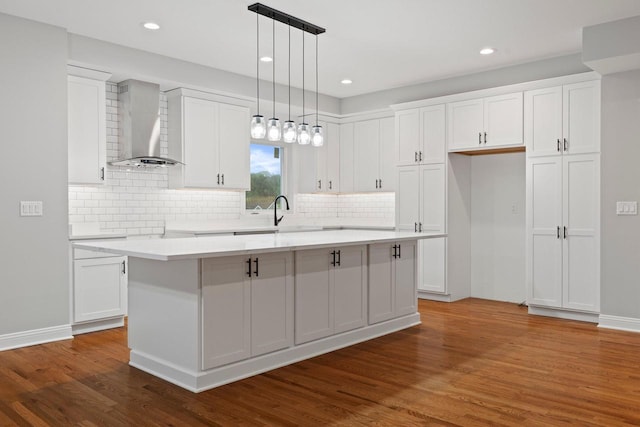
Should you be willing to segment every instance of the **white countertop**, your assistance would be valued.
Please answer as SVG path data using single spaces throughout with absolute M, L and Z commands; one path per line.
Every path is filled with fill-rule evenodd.
M 148 259 L 164 261 L 261 253 L 280 251 L 290 251 L 338 246 L 412 240 L 441 237 L 445 238 L 446 234 L 366 230 L 332 230 L 322 231 L 249 235 L 196 237 L 165 239 L 157 239 L 91 242 L 85 242 L 79 241 L 72 244 L 77 248 L 113 253 Z

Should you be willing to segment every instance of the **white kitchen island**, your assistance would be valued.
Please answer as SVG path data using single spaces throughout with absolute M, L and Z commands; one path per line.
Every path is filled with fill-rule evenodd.
M 198 392 L 419 324 L 420 316 L 417 310 L 417 239 L 443 237 L 443 235 L 371 230 L 337 230 L 196 238 L 152 239 L 103 242 L 75 243 L 75 247 L 129 256 L 128 333 L 131 365 L 192 391 Z

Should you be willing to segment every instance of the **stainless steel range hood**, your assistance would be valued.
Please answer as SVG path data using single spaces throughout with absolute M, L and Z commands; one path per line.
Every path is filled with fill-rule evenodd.
M 109 163 L 116 166 L 151 167 L 162 167 L 175 165 L 182 162 L 160 156 L 160 126 L 159 103 L 160 88 L 158 84 L 134 80 L 127 80 L 118 84 L 118 109 L 119 131 L 119 160 Z

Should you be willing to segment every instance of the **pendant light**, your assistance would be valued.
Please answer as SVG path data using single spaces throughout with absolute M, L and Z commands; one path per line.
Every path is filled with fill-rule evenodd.
M 275 75 L 276 52 L 275 49 L 275 20 L 272 20 L 272 49 L 273 53 L 272 68 L 272 84 L 273 92 L 272 90 L 273 100 L 273 116 L 268 120 L 267 127 L 267 135 L 269 141 L 280 141 L 282 132 L 280 121 L 276 116 L 275 110 L 276 98 L 275 86 L 276 88 Z
M 316 124 L 312 128 L 311 133 L 311 137 L 312 145 L 316 147 L 322 146 L 324 142 L 323 134 L 323 130 L 318 121 L 318 94 L 319 96 L 318 87 L 318 38 L 316 34 L 315 39 L 316 44 L 315 48 L 315 52 L 316 56 L 315 61 L 316 68 L 315 72 L 316 82 Z
M 297 138 L 296 125 L 291 119 L 291 28 L 289 25 L 288 30 L 288 43 L 289 47 L 288 54 L 288 91 L 289 105 L 288 120 L 284 122 L 283 127 L 283 141 L 286 143 L 294 143 Z
M 302 108 L 303 111 L 302 116 L 302 121 L 298 127 L 298 143 L 301 145 L 308 145 L 310 141 L 309 125 L 305 121 L 306 117 L 305 116 L 305 49 L 304 36 L 305 34 L 303 30 L 302 35 L 302 58 L 303 56 L 302 65 Z
M 322 128 L 318 122 L 318 44 L 317 35 L 324 33 L 325 29 L 313 24 L 267 6 L 260 3 L 256 3 L 248 6 L 248 10 L 269 18 L 273 21 L 273 102 L 273 117 L 265 123 L 264 117 L 259 114 L 259 22 L 257 19 L 257 84 L 258 114 L 253 116 L 251 124 L 251 134 L 254 139 L 260 139 L 266 136 L 271 141 L 283 140 L 287 143 L 297 142 L 303 146 L 313 142 L 313 146 L 322 146 L 324 141 Z M 288 77 L 289 115 L 282 128 L 280 126 L 280 121 L 276 118 L 275 109 L 275 20 L 289 26 Z M 291 26 L 302 31 L 302 119 L 298 127 L 291 119 Z M 306 92 L 305 83 L 305 33 L 316 35 L 316 124 L 312 130 L 305 120 L 306 116 L 305 111 Z
M 260 95 L 259 88 L 260 90 L 259 67 L 259 16 L 260 15 L 256 14 L 256 33 L 257 37 L 256 62 L 256 76 L 257 98 L 257 114 L 252 117 L 250 131 L 252 139 L 263 139 L 266 134 L 266 126 L 264 118 L 260 113 Z

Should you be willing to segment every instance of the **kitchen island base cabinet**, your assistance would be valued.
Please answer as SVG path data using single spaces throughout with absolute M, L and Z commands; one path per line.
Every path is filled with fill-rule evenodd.
M 366 299 L 367 267 L 366 246 L 356 246 L 302 251 L 296 252 L 296 332 L 295 343 L 299 344 L 365 326 L 366 322 Z
M 411 313 L 415 313 L 417 309 L 417 292 L 416 288 L 417 278 L 417 248 L 416 241 L 406 242 L 373 244 L 369 246 L 369 323 L 373 324 Z

